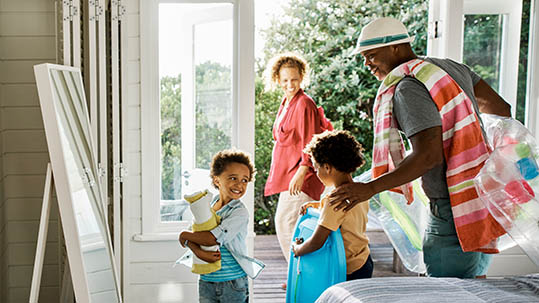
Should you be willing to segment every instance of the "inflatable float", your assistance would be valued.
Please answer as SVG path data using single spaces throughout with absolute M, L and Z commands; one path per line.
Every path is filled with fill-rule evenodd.
M 488 211 L 530 258 L 535 264 L 539 265 L 539 170 L 538 166 L 539 152 L 535 139 L 531 134 L 520 122 L 515 119 L 483 114 L 482 119 L 492 153 L 479 173 L 474 180 L 479 196 L 487 207 Z M 499 249 L 501 250 L 513 246 L 503 242 L 500 238 Z
M 286 303 L 311 303 L 316 301 L 323 291 L 335 284 L 346 281 L 346 260 L 342 236 L 339 228 L 337 231 L 332 232 L 322 247 L 318 250 L 300 257 L 295 257 L 291 249 L 288 273 Z M 320 214 L 319 210 L 311 207 L 307 209 L 306 214 L 298 218 L 292 239 L 302 238 L 306 240 L 311 237 L 317 226 Z

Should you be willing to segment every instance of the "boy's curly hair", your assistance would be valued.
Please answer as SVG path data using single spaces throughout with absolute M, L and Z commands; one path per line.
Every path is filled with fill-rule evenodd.
M 350 132 L 341 130 L 336 130 L 332 131 L 328 131 L 313 136 L 312 140 L 308 143 L 303 152 L 311 156 L 314 161 L 320 165 L 329 164 L 341 172 L 350 173 L 354 172 L 357 168 L 361 167 L 365 162 L 363 155 L 363 149 L 360 143 L 352 136 Z
M 289 67 L 293 68 L 297 68 L 300 75 L 303 79 L 303 84 L 307 85 L 309 81 L 308 76 L 309 71 L 309 67 L 307 61 L 299 55 L 292 52 L 288 52 L 277 55 L 269 60 L 265 72 L 266 85 L 266 89 L 270 89 L 275 87 L 279 82 L 279 75 L 281 68 Z
M 215 188 L 219 188 L 214 184 L 213 179 L 215 177 L 221 175 L 228 165 L 232 163 L 238 163 L 246 165 L 248 167 L 250 174 L 249 178 L 249 182 L 252 181 L 256 173 L 256 170 L 253 164 L 252 159 L 249 153 L 240 150 L 234 149 L 228 149 L 217 152 L 213 157 L 210 167 L 210 176 L 212 180 L 212 184 Z

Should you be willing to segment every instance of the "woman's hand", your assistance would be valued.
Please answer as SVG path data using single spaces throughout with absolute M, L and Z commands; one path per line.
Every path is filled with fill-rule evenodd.
M 305 176 L 309 168 L 308 166 L 300 166 L 292 178 L 289 184 L 289 191 L 290 195 L 297 195 L 301 193 L 301 191 L 304 181 Z

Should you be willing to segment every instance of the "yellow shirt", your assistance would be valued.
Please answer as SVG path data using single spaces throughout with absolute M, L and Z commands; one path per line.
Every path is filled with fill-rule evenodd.
M 321 200 L 320 205 L 321 213 L 318 224 L 335 232 L 340 226 L 345 250 L 347 269 L 347 274 L 350 274 L 359 269 L 364 265 L 370 253 L 368 245 L 369 240 L 366 234 L 366 227 L 368 219 L 367 215 L 369 208 L 368 201 L 362 202 L 347 212 L 341 210 L 335 211 L 333 206 L 329 205 L 327 196 Z

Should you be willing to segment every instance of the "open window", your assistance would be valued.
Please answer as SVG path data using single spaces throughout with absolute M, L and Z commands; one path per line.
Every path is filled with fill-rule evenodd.
M 166 1 L 152 0 L 141 3 L 141 20 L 148 20 L 146 24 L 141 22 L 141 78 L 142 100 L 141 106 L 142 164 L 143 234 L 171 232 L 188 225 L 192 218 L 188 205 L 183 199 L 184 194 L 203 189 L 210 189 L 217 193 L 210 182 L 209 171 L 212 154 L 223 149 L 235 147 L 254 153 L 254 73 L 254 52 L 253 27 L 239 26 L 252 19 L 252 0 L 206 1 Z

